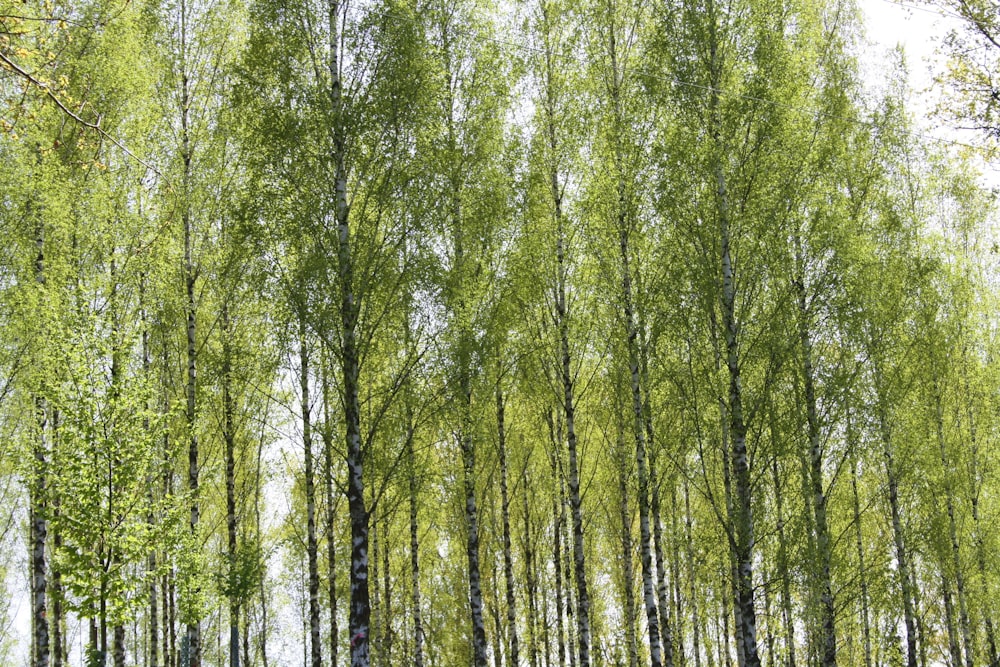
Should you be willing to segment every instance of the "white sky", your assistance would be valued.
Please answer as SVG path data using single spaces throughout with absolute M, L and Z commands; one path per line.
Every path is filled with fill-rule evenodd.
M 972 144 L 980 138 L 974 130 L 955 130 L 928 116 L 935 104 L 936 92 L 933 81 L 935 74 L 944 70 L 944 60 L 937 52 L 942 40 L 949 31 L 960 26 L 960 20 L 946 12 L 909 0 L 858 0 L 863 12 L 871 48 L 862 64 L 869 84 L 877 88 L 886 71 L 887 53 L 898 45 L 903 47 L 910 78 L 910 107 L 921 134 L 940 139 Z M 995 188 L 1000 187 L 1000 163 L 981 164 L 984 174 L 984 183 Z
M 874 43 L 871 56 L 866 65 L 872 68 L 868 74 L 878 77 L 881 63 L 885 59 L 879 55 L 900 45 L 904 48 L 910 73 L 911 84 L 916 94 L 914 103 L 927 96 L 921 91 L 926 91 L 932 84 L 932 68 L 940 67 L 940 59 L 934 55 L 940 39 L 956 24 L 954 19 L 939 13 L 932 8 L 889 0 L 860 0 L 860 5 L 864 13 L 868 39 Z

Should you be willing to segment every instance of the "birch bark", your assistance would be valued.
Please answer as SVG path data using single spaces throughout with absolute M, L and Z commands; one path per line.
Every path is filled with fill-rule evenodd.
M 223 438 L 225 445 L 225 466 L 227 545 L 229 564 L 229 663 L 230 667 L 239 667 L 240 662 L 239 624 L 240 612 L 240 592 L 235 589 L 235 569 L 237 565 L 237 538 L 235 484 L 235 436 L 234 409 L 232 393 L 232 363 L 231 324 L 228 301 L 224 301 L 220 318 L 221 334 L 223 338 L 222 382 L 223 420 Z
M 364 457 L 360 426 L 358 324 L 360 301 L 354 287 L 354 258 L 352 246 L 348 196 L 347 149 L 347 132 L 340 65 L 340 51 L 341 43 L 339 25 L 343 8 L 339 0 L 328 0 L 329 55 L 332 161 L 334 167 L 333 190 L 334 215 L 337 233 L 337 276 L 339 285 L 340 353 L 346 434 L 347 496 L 351 527 L 350 605 L 348 620 L 351 667 L 370 667 L 370 597 L 368 575 L 369 564 L 368 543 L 370 514 L 366 504 L 364 485 Z
M 738 341 L 739 326 L 736 311 L 736 285 L 731 253 L 729 194 L 723 160 L 725 149 L 722 139 L 721 117 L 719 95 L 722 67 L 713 15 L 710 25 L 710 48 L 712 91 L 710 95 L 710 129 L 715 151 L 716 196 L 721 284 L 719 299 L 725 348 L 725 362 L 729 377 L 728 412 L 730 453 L 735 490 L 732 515 L 733 549 L 736 581 L 737 635 L 738 652 L 744 667 L 760 667 L 756 635 L 756 616 L 753 595 L 753 567 L 754 535 L 751 499 L 751 480 L 746 440 L 747 426 L 744 419 L 743 394 Z
M 309 383 L 309 353 L 306 327 L 304 321 L 300 321 L 299 343 L 300 363 L 300 395 L 304 456 L 304 466 L 307 530 L 306 543 L 308 567 L 308 612 L 310 660 L 312 667 L 322 667 L 319 591 L 318 553 L 318 544 L 316 526 L 316 502 L 314 460 L 312 442 L 312 427 L 310 390 Z
M 816 537 L 815 541 L 819 559 L 819 579 L 816 585 L 819 589 L 821 662 L 824 667 L 835 667 L 837 663 L 834 601 L 832 589 L 831 572 L 832 547 L 827 518 L 827 493 L 823 479 L 823 462 L 819 414 L 816 397 L 811 333 L 810 329 L 811 315 L 807 302 L 805 268 L 805 260 L 801 240 L 796 234 L 795 245 L 797 276 L 795 283 L 799 320 L 799 341 L 801 350 L 809 449 L 809 480 Z
M 37 431 L 32 447 L 33 465 L 29 488 L 29 511 L 31 554 L 31 613 L 32 625 L 33 667 L 48 667 L 50 659 L 49 638 L 49 629 L 47 617 L 47 566 L 46 549 L 48 530 L 47 512 L 48 478 L 47 474 L 49 447 L 47 432 L 48 424 L 48 406 L 45 398 L 39 395 L 34 397 L 35 419 Z M 45 286 L 45 237 L 43 224 L 39 221 L 36 232 L 35 280 L 41 291 Z
M 957 599 L 959 606 L 959 624 L 966 667 L 973 667 L 974 659 L 974 650 L 971 635 L 968 607 L 966 600 L 965 574 L 962 565 L 955 511 L 954 491 L 948 455 L 945 442 L 943 405 L 939 380 L 935 378 L 933 382 L 933 395 L 935 414 L 935 428 L 944 479 L 944 486 L 949 536 Z M 961 664 L 961 653 L 956 664 Z
M 647 620 L 647 633 L 652 667 L 662 667 L 662 649 L 652 553 L 652 535 L 649 504 L 650 488 L 646 438 L 640 378 L 638 328 L 636 322 L 632 280 L 630 237 L 631 222 L 629 212 L 632 207 L 627 187 L 624 160 L 617 147 L 615 158 L 617 209 L 615 213 L 621 274 L 622 304 L 626 343 L 634 439 L 636 447 L 636 460 L 638 476 L 638 501 L 640 525 L 640 559 L 642 578 L 643 601 Z M 621 135 L 625 122 L 622 94 L 624 68 L 616 29 L 613 25 L 608 32 L 607 54 L 611 68 L 608 92 L 613 112 L 614 133 Z M 624 139 L 617 135 L 616 140 Z
M 912 585 L 908 553 L 903 532 L 898 491 L 898 473 L 893 449 L 892 432 L 884 405 L 879 405 L 878 420 L 882 443 L 893 536 L 904 615 L 904 623 L 906 631 L 906 659 L 907 667 L 917 667 L 918 662 L 916 629 Z
M 498 426 L 498 440 L 499 452 L 502 516 L 504 573 L 505 577 L 507 614 L 509 663 L 513 665 L 519 665 L 519 650 L 516 623 L 517 618 L 514 585 L 514 579 L 511 544 L 508 482 L 508 471 L 506 449 L 505 414 L 505 405 L 502 390 L 498 385 L 496 396 L 496 407 Z

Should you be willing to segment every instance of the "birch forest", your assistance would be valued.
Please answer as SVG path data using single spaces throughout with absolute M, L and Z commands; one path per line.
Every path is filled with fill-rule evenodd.
M 995 0 L 919 0 L 914 9 L 949 16 L 954 26 L 934 37 L 944 65 L 936 71 L 937 108 L 915 110 L 909 71 L 925 66 L 891 50 L 872 60 L 861 6 L 840 0 L 0 0 L 0 664 L 21 667 L 1000 667 L 1000 246 L 996 175 L 1000 138 L 1000 7 Z M 928 138 L 925 123 L 969 131 L 961 141 Z

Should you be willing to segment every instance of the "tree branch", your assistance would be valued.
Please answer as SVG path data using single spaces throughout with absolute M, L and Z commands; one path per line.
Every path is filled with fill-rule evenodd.
M 162 177 L 161 172 L 155 167 L 135 154 L 120 141 L 98 125 L 100 121 L 93 123 L 86 120 L 70 109 L 54 94 L 47 84 L 41 81 L 7 57 L 7 55 L 0 51 L 0 61 L 11 70 L 45 93 L 64 114 L 82 126 L 93 130 L 113 144 L 134 160 L 149 170 Z

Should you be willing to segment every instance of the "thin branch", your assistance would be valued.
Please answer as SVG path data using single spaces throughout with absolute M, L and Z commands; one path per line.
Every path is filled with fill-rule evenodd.
M 68 108 L 52 91 L 47 84 L 37 79 L 30 73 L 8 58 L 4 53 L 0 50 L 0 60 L 11 70 L 24 78 L 33 85 L 44 92 L 57 106 L 62 112 L 79 124 L 87 128 L 94 130 L 102 137 L 109 141 L 142 166 L 162 177 L 162 173 L 156 168 L 135 154 L 116 138 L 99 126 L 100 118 L 97 123 L 89 122 Z

